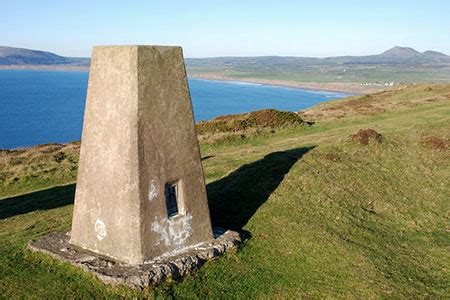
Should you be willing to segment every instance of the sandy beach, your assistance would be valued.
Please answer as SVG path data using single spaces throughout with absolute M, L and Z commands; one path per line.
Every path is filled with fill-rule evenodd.
M 246 82 L 288 87 L 305 89 L 326 91 L 339 92 L 354 94 L 366 94 L 380 91 L 386 88 L 382 86 L 363 86 L 357 83 L 330 83 L 308 82 L 302 82 L 282 80 L 275 80 L 255 78 L 237 78 L 225 76 L 214 74 L 196 74 L 192 75 L 190 73 L 188 77 L 208 80 L 231 81 Z

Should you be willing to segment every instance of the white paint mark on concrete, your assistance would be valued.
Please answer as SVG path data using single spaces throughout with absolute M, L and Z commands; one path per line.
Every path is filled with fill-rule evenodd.
M 150 185 L 149 192 L 149 200 L 151 201 L 155 198 L 156 198 L 158 193 L 157 188 L 155 184 L 155 180 L 152 180 Z
M 94 226 L 95 231 L 97 235 L 97 239 L 99 240 L 103 240 L 107 235 L 107 233 L 106 226 L 104 222 L 97 218 L 97 219 Z
M 173 218 L 167 219 L 165 218 L 158 221 L 155 217 L 155 222 L 153 222 L 151 228 L 156 233 L 160 235 L 160 241 L 164 242 L 165 246 L 173 246 L 177 248 L 182 247 L 187 239 L 192 235 L 192 216 L 188 213 L 185 215 L 179 215 Z
M 168 257 L 172 257 L 181 253 L 185 253 L 193 249 L 196 250 L 202 251 L 203 250 L 207 250 L 212 247 L 213 247 L 211 243 L 208 243 L 203 242 L 199 243 L 182 248 L 178 248 L 174 250 L 165 253 L 159 256 L 155 257 L 150 260 L 146 261 L 144 261 L 144 264 L 160 263 L 160 262 L 165 260 Z M 202 248 L 201 245 L 206 245 Z

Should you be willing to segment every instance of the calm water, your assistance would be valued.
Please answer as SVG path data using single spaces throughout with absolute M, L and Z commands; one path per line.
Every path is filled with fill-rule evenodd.
M 66 142 L 81 139 L 81 133 L 88 77 L 88 73 L 84 72 L 41 71 L 15 70 L 0 70 L 0 148 L 13 148 L 53 142 Z M 225 82 L 190 79 L 189 83 L 196 120 L 208 120 L 219 115 L 239 113 L 266 108 L 274 108 L 282 110 L 295 111 L 311 106 L 317 103 L 346 96 L 345 94 L 329 92 L 319 92 L 263 85 L 232 82 Z

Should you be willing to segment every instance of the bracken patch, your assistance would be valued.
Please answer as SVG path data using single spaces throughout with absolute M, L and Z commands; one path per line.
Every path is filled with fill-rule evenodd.
M 450 140 L 433 136 L 428 136 L 423 138 L 422 137 L 421 143 L 426 146 L 433 149 L 440 150 L 444 150 L 448 149 L 450 144 Z
M 240 132 L 252 129 L 264 128 L 267 129 L 293 127 L 307 124 L 297 113 L 292 112 L 280 111 L 273 109 L 267 109 L 241 114 L 221 116 L 209 121 L 205 121 L 197 123 L 197 131 L 199 135 L 212 133 L 235 132 Z
M 383 140 L 383 136 L 379 133 L 376 131 L 372 129 L 360 129 L 357 133 L 350 135 L 351 142 L 352 141 L 357 142 L 361 144 L 362 145 L 370 145 L 368 144 L 372 142 L 381 143 Z

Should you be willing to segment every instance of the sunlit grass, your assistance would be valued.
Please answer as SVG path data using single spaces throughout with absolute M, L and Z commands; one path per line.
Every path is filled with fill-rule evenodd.
M 31 253 L 24 247 L 28 241 L 52 231 L 66 231 L 70 228 L 74 187 L 76 161 L 57 162 L 56 152 L 76 153 L 71 149 L 58 149 L 39 156 L 35 151 L 21 154 L 24 160 L 3 170 L 16 173 L 3 175 L 0 197 L 26 193 L 30 194 L 0 200 L 0 293 L 2 297 L 41 298 L 100 298 L 111 297 L 244 298 L 346 297 L 359 298 L 390 297 L 399 298 L 446 298 L 449 294 L 450 244 L 448 214 L 450 194 L 448 184 L 450 177 L 448 149 L 437 148 L 422 142 L 429 135 L 448 142 L 450 131 L 450 102 L 444 99 L 430 102 L 419 101 L 430 96 L 431 90 L 418 93 L 417 86 L 405 90 L 376 96 L 375 106 L 389 105 L 389 109 L 362 114 L 359 110 L 346 111 L 343 117 L 328 122 L 321 109 L 312 108 L 308 114 L 317 121 L 310 127 L 283 128 L 222 142 L 201 144 L 201 149 L 213 224 L 244 231 L 250 237 L 241 250 L 207 263 L 197 274 L 186 277 L 182 282 L 169 282 L 159 287 L 142 291 L 104 285 L 88 273 L 40 254 Z M 383 142 L 364 146 L 349 140 L 348 135 L 364 128 L 373 128 L 383 135 Z M 446 96 L 450 87 L 434 90 L 434 96 Z M 349 100 L 331 102 L 321 108 L 338 105 L 338 109 L 347 110 L 339 105 Z M 397 104 L 404 101 L 419 102 L 413 105 Z M 11 162 L 3 159 L 4 167 Z

